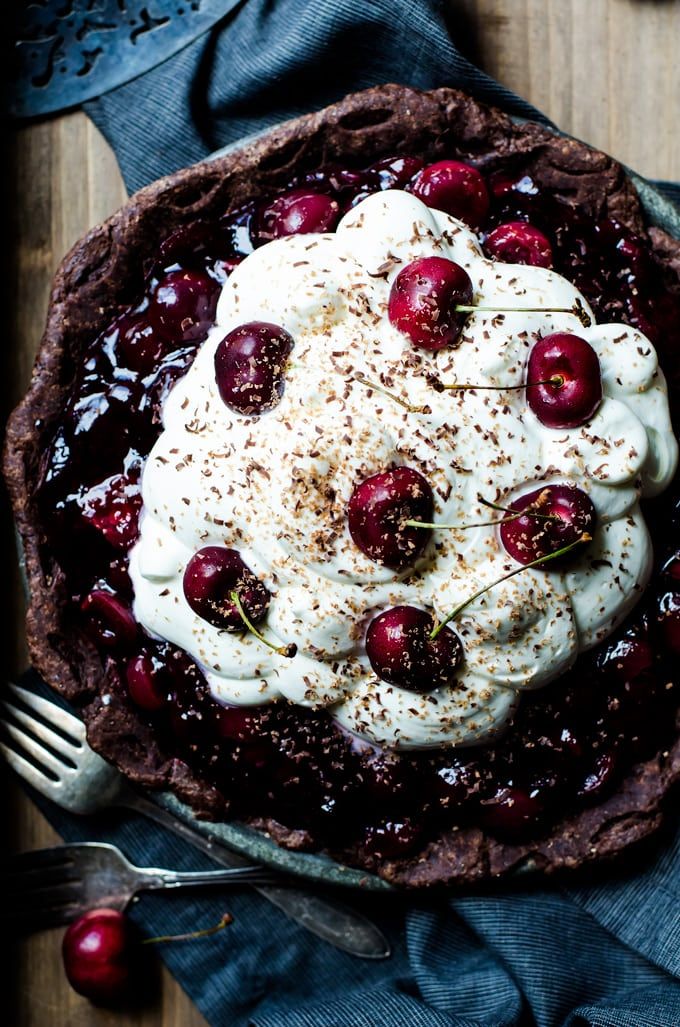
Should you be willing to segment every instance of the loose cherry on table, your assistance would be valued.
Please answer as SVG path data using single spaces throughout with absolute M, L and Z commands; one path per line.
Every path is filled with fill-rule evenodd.
M 239 553 L 234 549 L 217 546 L 207 546 L 197 551 L 188 562 L 183 575 L 183 589 L 186 600 L 193 611 L 213 626 L 233 632 L 243 630 L 244 623 L 241 615 L 231 596 L 235 590 L 250 622 L 257 623 L 265 617 L 270 599 L 269 591 L 244 562 Z
M 548 268 L 553 267 L 553 250 L 550 242 L 540 230 L 525 221 L 512 221 L 497 226 L 485 237 L 484 248 L 488 255 L 504 262 Z
M 215 378 L 219 393 L 223 401 L 229 408 L 246 415 L 263 413 L 278 403 L 283 393 L 287 360 L 294 344 L 292 337 L 280 326 L 266 322 L 253 321 L 239 326 L 228 333 L 217 347 L 214 356 Z
M 416 197 L 429 206 L 451 215 L 465 222 L 473 228 L 479 228 L 487 216 L 490 203 L 488 192 L 484 179 L 479 171 L 472 166 L 458 161 L 444 160 L 425 167 L 416 176 L 411 186 L 411 190 Z
M 136 941 L 131 921 L 122 912 L 109 908 L 103 908 L 90 911 L 71 923 L 64 935 L 62 943 L 62 955 L 65 973 L 71 986 L 80 994 L 97 1003 L 110 1004 L 124 999 L 129 991 L 133 975 L 133 960 Z
M 409 526 L 408 521 L 431 521 L 434 509 L 434 500 L 432 490 L 427 480 L 413 468 L 403 466 L 375 474 L 361 481 L 352 492 L 347 509 L 349 531 L 356 545 L 371 559 L 390 567 L 400 568 L 412 563 L 421 555 L 429 540 L 429 531 Z
M 170 271 L 159 280 L 151 295 L 146 313 L 149 322 L 163 337 L 176 344 L 204 339 L 214 321 L 220 287 L 219 282 L 205 271 L 199 270 L 180 269 Z
M 459 638 L 452 630 L 445 628 L 433 639 L 434 622 L 432 616 L 424 610 L 411 606 L 403 605 L 386 610 L 371 621 L 366 635 L 366 653 L 374 671 L 381 679 L 414 692 L 428 692 L 451 683 L 463 658 L 463 649 Z
M 142 956 L 144 946 L 177 941 L 188 941 L 213 935 L 234 921 L 230 913 L 224 914 L 218 923 L 208 928 L 181 934 L 140 939 L 131 921 L 123 912 L 104 907 L 86 912 L 70 924 L 62 938 L 62 958 L 65 974 L 74 990 L 97 1005 L 116 1005 L 142 996 L 138 993 L 147 991 L 144 982 L 147 976 L 142 972 L 146 967 Z
M 261 211 L 258 235 L 261 242 L 297 234 L 322 233 L 334 231 L 340 213 L 338 201 L 326 194 L 303 188 L 298 188 L 277 197 Z
M 510 516 L 504 519 L 500 525 L 501 540 L 506 551 L 521 564 L 535 563 L 554 554 L 559 550 L 577 543 L 585 535 L 591 536 L 595 528 L 597 517 L 593 504 L 586 492 L 571 484 L 553 484 L 540 487 L 527 493 L 510 503 L 508 509 Z M 513 511 L 521 516 L 513 516 Z

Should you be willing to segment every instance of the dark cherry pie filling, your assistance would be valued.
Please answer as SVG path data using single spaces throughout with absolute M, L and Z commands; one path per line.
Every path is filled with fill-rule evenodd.
M 471 223 L 493 259 L 555 267 L 587 296 L 599 321 L 625 321 L 641 330 L 655 343 L 672 388 L 680 386 L 680 297 L 669 289 L 648 241 L 611 220 L 597 221 L 541 190 L 514 164 L 488 175 L 452 160 L 425 167 L 419 157 L 397 155 L 363 169 L 328 167 L 294 178 L 280 195 L 247 205 L 215 222 L 196 221 L 172 233 L 140 276 L 140 303 L 122 313 L 89 347 L 66 410 L 43 460 L 38 498 L 51 556 L 62 568 L 70 595 L 72 618 L 98 647 L 109 683 L 149 719 L 164 751 L 185 761 L 225 796 L 230 817 L 271 818 L 290 828 L 307 828 L 336 851 L 359 841 L 366 856 L 389 860 L 407 855 L 438 829 L 458 823 L 476 823 L 503 839 L 536 834 L 565 812 L 598 802 L 614 788 L 631 764 L 658 751 L 672 735 L 678 698 L 677 657 L 680 653 L 680 481 L 645 507 L 654 538 L 656 562 L 652 584 L 626 624 L 598 648 L 582 656 L 569 674 L 540 691 L 526 694 L 510 728 L 496 744 L 476 748 L 393 754 L 343 732 L 326 713 L 280 703 L 256 708 L 222 707 L 212 699 L 200 670 L 182 650 L 148 637 L 134 619 L 126 553 L 137 539 L 143 464 L 161 430 L 160 409 L 172 385 L 186 372 L 214 320 L 219 289 L 235 266 L 260 244 L 293 232 L 332 231 L 341 215 L 367 195 L 387 188 L 403 188 Z M 399 565 L 399 553 L 385 556 L 385 563 Z

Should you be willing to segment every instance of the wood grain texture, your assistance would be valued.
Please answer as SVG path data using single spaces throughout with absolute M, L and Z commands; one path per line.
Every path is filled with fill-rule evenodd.
M 676 53 L 680 30 L 680 3 L 675 0 L 448 0 L 452 30 L 463 29 L 472 44 L 474 58 L 492 75 L 542 109 L 559 127 L 607 151 L 647 177 L 680 180 L 680 134 L 677 130 L 680 101 L 680 66 Z M 78 113 L 20 129 L 9 143 L 7 223 L 11 250 L 6 272 L 9 305 L 5 403 L 10 407 L 24 390 L 42 328 L 53 271 L 66 250 L 92 225 L 105 218 L 123 202 L 125 193 L 114 157 L 92 124 Z M 166 972 L 162 973 L 158 999 L 145 1011 L 112 1013 L 95 1009 L 72 992 L 63 978 L 59 954 L 60 932 L 51 930 L 18 945 L 12 970 L 13 1004 L 7 1022 L 18 1027 L 41 1027 L 48 1022 L 56 1027 L 198 1027 L 205 1022 Z M 56 843 L 57 837 L 21 791 L 9 780 L 2 792 L 15 848 L 24 849 Z M 17 574 L 9 582 L 16 597 L 16 617 L 6 637 L 6 674 L 18 673 L 27 660 L 22 629 L 23 611 Z M 9 555 L 12 543 L 9 530 L 5 530 L 5 552 Z

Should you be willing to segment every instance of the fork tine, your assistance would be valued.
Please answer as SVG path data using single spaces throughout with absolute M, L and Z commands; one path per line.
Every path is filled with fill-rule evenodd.
M 9 735 L 12 740 L 43 768 L 52 773 L 56 779 L 60 779 L 75 773 L 75 768 L 66 764 L 22 729 L 8 721 L 2 721 L 3 728 Z
M 0 740 L 0 751 L 12 769 L 37 791 L 58 803 L 62 785 L 61 781 L 56 781 L 50 777 Z
M 82 881 L 76 880 L 39 888 L 30 888 L 14 895 L 5 902 L 5 910 L 17 915 L 43 911 L 48 914 L 74 902 L 82 901 L 84 894 Z
M 86 738 L 86 731 L 84 723 L 75 716 L 52 701 L 44 698 L 29 690 L 9 681 L 8 686 L 10 690 L 22 703 L 41 716 L 49 723 L 68 734 L 75 742 L 84 743 Z
M 31 913 L 13 912 L 7 911 L 6 921 L 14 930 L 23 935 L 59 926 L 63 926 L 72 922 L 88 910 L 82 903 L 74 902 L 69 905 L 65 905 L 48 913 L 41 910 Z
M 20 874 L 29 873 L 35 871 L 45 871 L 57 867 L 64 867 L 74 865 L 75 859 L 69 845 L 34 850 L 30 850 L 13 855 L 3 864 L 3 871 Z
M 39 720 L 27 713 L 19 707 L 5 700 L 0 700 L 0 706 L 11 718 L 27 729 L 29 733 L 45 743 L 57 753 L 71 759 L 74 763 L 82 750 L 82 746 L 74 744 Z

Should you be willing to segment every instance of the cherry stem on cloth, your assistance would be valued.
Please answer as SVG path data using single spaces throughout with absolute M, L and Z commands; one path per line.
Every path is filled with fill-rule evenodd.
M 544 564 L 567 554 L 579 546 L 592 540 L 592 536 L 585 532 L 580 537 L 580 538 L 552 553 L 534 560 L 511 571 L 490 584 L 485 586 L 477 591 L 456 607 L 441 621 L 435 627 L 429 635 L 430 640 L 434 640 L 448 623 L 454 619 L 478 598 L 500 583 L 511 578 L 525 570 Z
M 273 651 L 282 656 L 289 658 L 295 657 L 297 651 L 297 646 L 293 643 L 281 646 L 277 646 L 264 637 L 255 627 L 246 614 L 237 592 L 233 590 L 230 594 L 230 598 L 246 628 L 252 634 L 260 641 Z
M 225 913 L 218 923 L 208 928 L 182 934 L 158 936 L 141 940 L 141 945 L 168 943 L 166 942 L 188 941 L 212 935 L 220 931 L 233 922 L 233 916 L 229 913 Z

